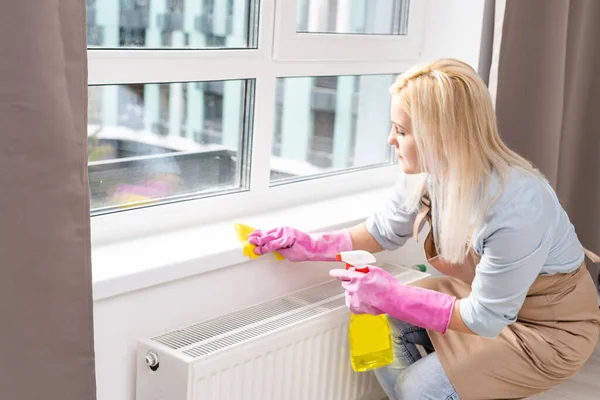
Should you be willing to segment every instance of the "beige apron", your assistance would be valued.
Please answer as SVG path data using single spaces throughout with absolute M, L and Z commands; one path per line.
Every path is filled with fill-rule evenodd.
M 450 330 L 445 335 L 427 330 L 443 367 L 461 400 L 492 399 L 521 399 L 543 391 L 556 385 L 577 372 L 593 352 L 600 333 L 600 314 L 596 288 L 584 263 L 573 273 L 544 276 L 540 275 L 530 288 L 516 322 L 506 327 L 497 338 L 491 339 Z M 451 265 L 437 256 L 431 228 L 424 244 L 425 253 L 431 265 L 446 276 L 442 277 L 430 277 L 414 283 L 414 285 L 453 295 L 460 299 L 469 296 L 479 257 L 472 248 L 464 263 Z M 424 218 L 431 225 L 429 200 L 425 196 L 414 227 L 415 237 Z M 597 256 L 585 250 L 587 255 L 597 261 Z

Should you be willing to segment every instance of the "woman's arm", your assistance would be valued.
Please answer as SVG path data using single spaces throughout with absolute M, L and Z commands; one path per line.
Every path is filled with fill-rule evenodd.
M 467 326 L 462 318 L 460 310 L 460 300 L 456 300 L 454 304 L 453 309 L 448 327 L 449 330 L 457 331 L 463 333 L 472 334 L 477 335 Z
M 359 273 L 353 270 L 333 269 L 329 274 L 342 282 L 346 292 L 346 302 L 353 313 L 385 313 L 393 317 L 417 326 L 443 333 L 450 330 L 492 338 L 496 337 L 507 325 L 515 321 L 529 288 L 539 273 L 546 258 L 551 244 L 551 231 L 538 224 L 517 230 L 504 227 L 497 230 L 487 240 L 486 250 L 478 267 L 470 295 L 460 300 L 452 295 L 416 286 L 404 285 L 388 272 L 376 267 L 370 267 L 369 274 Z
M 422 184 L 405 174 L 401 173 L 398 180 L 395 184 L 391 193 L 384 206 L 370 216 L 365 222 L 354 227 L 350 231 L 355 248 L 372 252 L 378 252 L 384 250 L 395 250 L 404 245 L 409 238 L 413 237 L 413 226 L 418 211 L 418 207 L 414 209 L 407 209 L 405 205 L 406 196 L 411 192 L 415 190 L 416 185 Z
M 362 223 L 348 229 L 325 233 L 309 234 L 290 227 L 280 227 L 268 230 L 257 230 L 251 233 L 248 237 L 249 242 L 257 247 L 253 251 L 259 255 L 274 251 L 278 252 L 290 261 L 308 261 L 335 260 L 336 253 L 353 249 L 358 250 L 363 250 L 375 253 L 385 250 L 395 250 L 404 244 L 413 234 L 413 224 L 418 210 L 405 210 L 404 200 L 409 186 L 405 175 L 401 174 L 386 204 Z
M 548 206 L 541 203 L 539 197 L 522 195 L 518 200 L 495 211 L 485 223 L 485 228 L 477 235 L 481 238 L 482 257 L 477 267 L 469 296 L 458 300 L 454 295 L 410 285 L 404 285 L 388 272 L 372 266 L 368 275 L 351 270 L 333 269 L 329 274 L 342 281 L 346 292 L 347 303 L 351 311 L 357 313 L 384 313 L 417 326 L 443 333 L 449 329 L 461 332 L 494 338 L 508 325 L 515 321 L 530 288 L 545 264 L 554 238 L 553 224 L 548 218 Z
M 368 231 L 366 223 L 363 222 L 349 229 L 352 240 L 353 250 L 363 250 L 367 251 L 371 253 L 376 253 L 384 250 L 383 248 Z
M 491 224 L 491 232 L 486 232 L 483 242 L 483 253 L 472 284 L 472 291 L 468 297 L 455 302 L 449 325 L 449 329 L 467 333 L 472 333 L 491 338 L 495 337 L 508 325 L 515 322 L 529 289 L 539 274 L 548 256 L 552 244 L 553 232 L 547 217 L 543 213 L 543 207 L 523 203 L 509 207 L 510 212 L 501 213 Z

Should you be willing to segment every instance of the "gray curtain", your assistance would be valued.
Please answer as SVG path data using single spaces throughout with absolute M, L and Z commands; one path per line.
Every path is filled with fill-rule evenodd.
M 87 78 L 85 4 L 83 0 L 8 1 L 0 2 L 0 198 L 0 398 L 8 400 L 79 400 L 96 398 L 94 362 L 90 251 L 89 196 L 87 176 Z
M 507 0 L 506 4 L 498 64 L 496 107 L 500 132 L 509 146 L 533 162 L 550 180 L 569 215 L 584 246 L 600 254 L 600 77 L 600 0 Z

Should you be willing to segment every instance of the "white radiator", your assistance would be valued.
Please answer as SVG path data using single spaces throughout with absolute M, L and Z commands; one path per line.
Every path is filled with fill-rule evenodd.
M 385 397 L 372 372 L 355 373 L 350 366 L 347 337 L 348 312 L 340 282 L 332 280 L 273 300 L 158 336 L 141 340 L 138 345 L 137 376 L 137 400 L 379 400 Z M 378 264 L 406 283 L 419 279 L 428 275 L 411 269 L 385 264 Z

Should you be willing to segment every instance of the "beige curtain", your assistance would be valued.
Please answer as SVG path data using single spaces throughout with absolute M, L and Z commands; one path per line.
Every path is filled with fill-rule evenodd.
M 87 400 L 96 398 L 94 367 L 89 226 L 89 196 L 87 176 L 87 76 L 85 14 L 85 2 L 81 0 L 0 1 L 0 189 L 0 371 L 0 398 L 8 400 Z
M 600 0 L 506 0 L 497 70 L 496 107 L 501 134 L 509 146 L 532 161 L 544 172 L 555 188 L 572 221 L 583 244 L 596 253 L 600 252 L 600 80 Z

